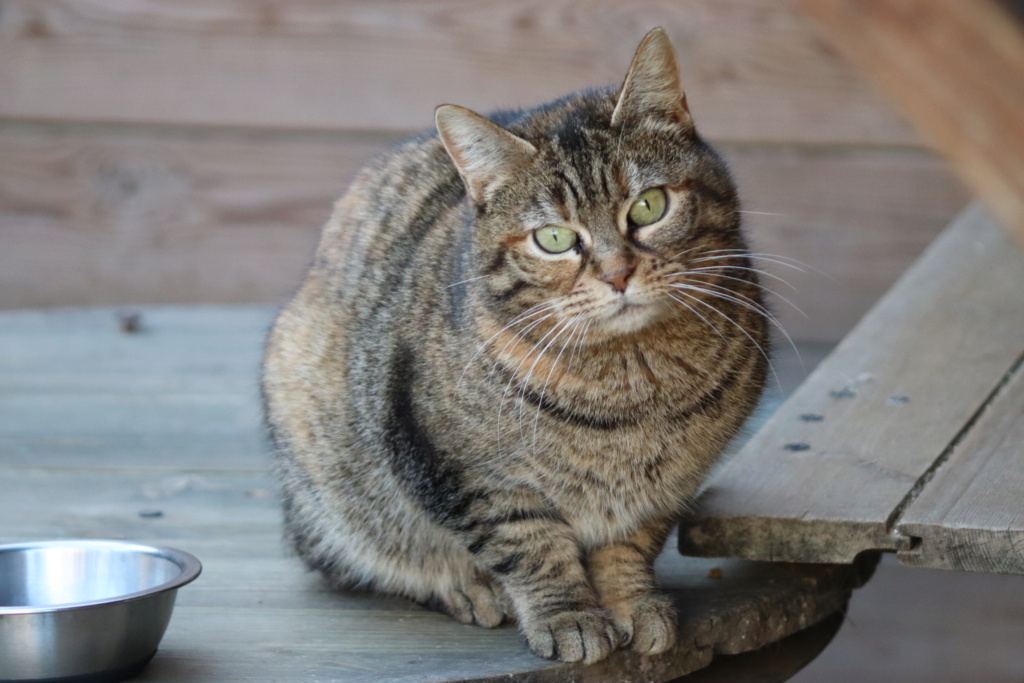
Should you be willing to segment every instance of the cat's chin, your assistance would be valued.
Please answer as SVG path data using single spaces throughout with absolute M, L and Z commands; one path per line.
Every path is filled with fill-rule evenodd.
M 635 333 L 648 326 L 659 317 L 663 307 L 655 303 L 623 303 L 612 309 L 605 317 L 600 319 L 600 323 L 596 327 L 595 331 L 607 337 L 626 335 Z

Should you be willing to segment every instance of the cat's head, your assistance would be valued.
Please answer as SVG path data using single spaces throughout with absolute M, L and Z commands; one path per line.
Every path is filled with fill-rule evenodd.
M 743 249 L 735 189 L 721 160 L 696 133 L 681 84 L 672 45 L 664 31 L 656 28 L 640 44 L 622 88 L 579 94 L 504 121 L 505 128 L 464 108 L 445 104 L 435 112 L 439 135 L 463 180 L 475 213 L 472 242 L 481 281 L 473 288 L 482 293 L 489 308 L 505 320 L 547 321 L 537 329 L 586 324 L 590 341 L 633 333 L 663 319 L 684 314 L 679 275 L 691 260 L 716 250 Z

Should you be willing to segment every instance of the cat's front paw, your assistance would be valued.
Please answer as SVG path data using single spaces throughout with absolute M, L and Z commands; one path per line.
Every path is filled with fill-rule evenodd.
M 463 623 L 476 625 L 488 628 L 495 628 L 512 615 L 511 606 L 504 592 L 500 586 L 485 580 L 478 580 L 458 588 L 447 590 L 441 595 L 435 595 L 430 605 Z
M 523 629 L 531 650 L 539 657 L 567 662 L 593 663 L 605 658 L 617 647 L 621 639 L 620 634 L 616 631 L 611 614 L 602 608 L 558 613 L 550 617 L 528 620 Z
M 624 638 L 624 646 L 642 654 L 656 654 L 666 651 L 675 645 L 678 616 L 670 598 L 660 593 L 647 593 L 628 600 L 624 600 L 608 606 L 612 612 L 617 629 L 621 632 Z

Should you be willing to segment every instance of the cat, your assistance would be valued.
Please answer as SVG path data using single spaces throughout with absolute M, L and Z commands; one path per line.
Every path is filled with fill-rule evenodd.
M 706 474 L 757 402 L 766 378 L 768 334 L 761 289 L 741 232 L 737 192 L 722 161 L 696 132 L 681 85 L 673 48 L 665 31 L 655 28 L 640 44 L 622 87 L 584 91 L 529 110 L 483 116 L 450 104 L 435 110 L 436 132 L 410 139 L 366 167 L 337 204 L 302 287 L 277 318 L 266 343 L 262 389 L 283 493 L 287 536 L 298 555 L 336 588 L 356 587 L 405 596 L 466 622 L 490 628 L 514 620 L 534 653 L 550 660 L 596 662 L 620 647 L 655 655 L 676 645 L 677 614 L 670 599 L 656 590 L 653 562 Z

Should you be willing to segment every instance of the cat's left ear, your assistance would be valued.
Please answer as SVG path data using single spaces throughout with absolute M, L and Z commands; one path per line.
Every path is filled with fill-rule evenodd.
M 442 105 L 435 111 L 435 121 L 441 140 L 466 185 L 471 200 L 478 204 L 482 203 L 489 187 L 501 181 L 529 163 L 537 151 L 533 145 L 472 111 L 455 105 Z
M 629 119 L 651 116 L 668 119 L 687 127 L 693 126 L 682 85 L 673 47 L 667 33 L 661 28 L 655 28 L 647 34 L 637 50 L 625 80 L 611 120 L 612 126 L 617 126 Z

